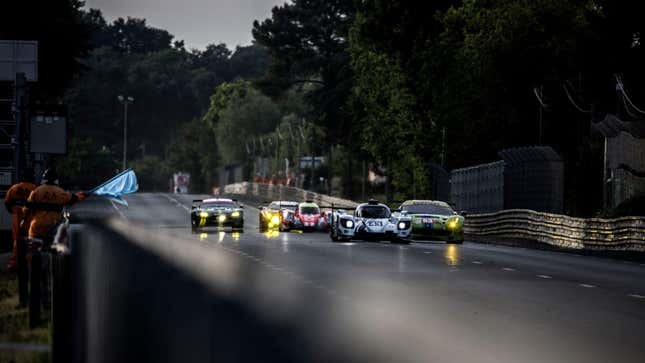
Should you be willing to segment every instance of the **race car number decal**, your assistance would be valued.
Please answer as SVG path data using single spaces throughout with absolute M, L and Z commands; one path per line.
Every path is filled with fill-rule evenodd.
M 433 222 L 432 218 L 423 218 L 423 223 L 426 224 L 432 224 Z
M 373 227 L 376 226 L 380 227 L 382 226 L 382 222 L 380 221 L 368 221 L 366 222 L 367 226 Z

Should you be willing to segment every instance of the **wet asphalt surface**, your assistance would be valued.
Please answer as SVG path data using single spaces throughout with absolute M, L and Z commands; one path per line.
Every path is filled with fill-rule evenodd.
M 222 254 L 233 263 L 246 266 L 251 276 L 262 276 L 263 284 L 256 284 L 254 297 L 280 293 L 279 298 L 306 305 L 314 323 L 318 314 L 338 320 L 340 324 L 310 326 L 313 329 L 329 329 L 324 334 L 335 335 L 333 330 L 345 325 L 345 333 L 357 339 L 339 349 L 369 350 L 386 347 L 388 361 L 469 362 L 645 362 L 645 264 L 604 258 L 466 242 L 462 245 L 447 245 L 441 242 L 416 242 L 406 245 L 372 242 L 333 243 L 325 233 L 271 232 L 261 233 L 258 228 L 258 210 L 251 205 L 245 205 L 245 230 L 241 233 L 228 230 L 206 229 L 196 234 L 190 232 L 189 217 L 191 200 L 202 196 L 140 193 L 127 197 L 129 208 L 93 198 L 73 209 L 77 215 L 116 218 L 130 225 L 173 239 L 177 243 L 199 244 L 204 250 Z M 280 310 L 281 316 L 290 319 L 288 309 L 273 305 L 264 307 L 267 311 Z

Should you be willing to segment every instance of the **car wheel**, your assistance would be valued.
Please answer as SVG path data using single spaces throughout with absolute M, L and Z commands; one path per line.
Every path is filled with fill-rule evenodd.
M 331 228 L 330 231 L 330 237 L 333 242 L 338 242 L 339 240 L 337 233 L 336 233 L 334 228 Z

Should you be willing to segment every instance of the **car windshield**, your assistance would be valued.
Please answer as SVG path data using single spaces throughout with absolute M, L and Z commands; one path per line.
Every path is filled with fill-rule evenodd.
M 390 218 L 390 212 L 388 208 L 381 206 L 364 206 L 360 211 L 360 216 L 363 218 L 379 219 L 384 218 Z
M 208 202 L 210 203 L 205 203 L 201 205 L 201 208 L 207 209 L 214 208 L 235 208 L 235 204 L 232 202 Z
M 311 214 L 319 214 L 319 208 L 314 206 L 304 206 L 300 208 L 300 214 L 306 215 Z
M 402 211 L 406 211 L 410 214 L 422 214 L 443 215 L 447 216 L 449 215 L 453 215 L 454 211 L 449 206 L 445 206 L 428 204 L 419 204 L 417 205 L 409 205 L 401 207 Z

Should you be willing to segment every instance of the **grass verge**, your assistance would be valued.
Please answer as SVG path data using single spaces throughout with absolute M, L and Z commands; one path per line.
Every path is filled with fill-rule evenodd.
M 35 329 L 29 329 L 28 308 L 19 306 L 17 274 L 6 271 L 5 263 L 0 266 L 0 343 L 25 343 L 51 345 L 49 312 L 43 312 L 43 317 L 47 321 L 42 327 Z M 24 351 L 6 350 L 0 349 L 0 363 L 6 363 L 13 362 L 17 363 L 50 362 L 50 353 Z

